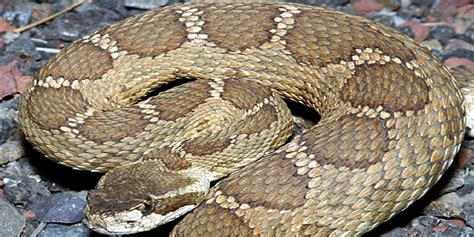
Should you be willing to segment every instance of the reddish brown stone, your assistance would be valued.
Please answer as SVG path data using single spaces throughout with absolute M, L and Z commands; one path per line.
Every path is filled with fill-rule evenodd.
M 356 0 L 353 4 L 353 10 L 359 14 L 364 15 L 374 11 L 378 11 L 382 9 L 384 6 L 383 4 L 378 2 L 374 0 Z
M 414 34 L 414 38 L 416 41 L 421 42 L 427 38 L 429 34 L 429 32 L 428 27 L 427 27 L 422 24 L 421 24 L 414 22 L 407 22 L 402 25 L 410 27 Z

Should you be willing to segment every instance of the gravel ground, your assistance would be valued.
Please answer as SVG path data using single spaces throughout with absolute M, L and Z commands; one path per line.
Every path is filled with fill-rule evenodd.
M 20 33 L 14 30 L 66 8 L 76 1 L 70 0 L 45 1 L 12 0 L 0 0 L 0 236 L 82 236 L 101 236 L 90 231 L 83 222 L 86 192 L 94 186 L 101 175 L 85 172 L 75 171 L 51 162 L 35 151 L 24 140 L 18 129 L 17 112 L 20 96 L 25 84 L 38 69 L 53 55 L 66 45 L 79 38 L 95 30 L 132 15 L 140 13 L 146 10 L 175 3 L 167 0 L 98 0 L 88 2 L 46 23 Z M 474 4 L 472 0 L 320 0 L 297 1 L 315 5 L 321 5 L 351 14 L 361 15 L 395 28 L 427 46 L 449 67 L 465 67 L 474 71 Z M 441 181 L 426 196 L 389 222 L 384 224 L 365 236 L 474 236 L 474 160 L 471 155 L 474 144 L 471 140 L 466 139 L 464 146 L 455 163 Z M 154 236 L 168 232 L 173 225 L 173 223 L 147 233 L 143 233 L 135 236 Z

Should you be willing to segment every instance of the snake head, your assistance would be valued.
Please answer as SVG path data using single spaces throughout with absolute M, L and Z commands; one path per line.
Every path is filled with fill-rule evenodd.
M 116 168 L 110 171 L 103 176 L 95 189 L 90 191 L 88 197 L 88 205 L 86 210 L 87 224 L 94 230 L 100 233 L 112 235 L 136 233 L 149 230 L 172 221 L 194 209 L 205 197 L 209 188 L 209 182 L 204 182 L 185 175 L 187 173 L 166 170 L 158 168 L 150 164 L 150 162 L 138 163 L 138 162 Z

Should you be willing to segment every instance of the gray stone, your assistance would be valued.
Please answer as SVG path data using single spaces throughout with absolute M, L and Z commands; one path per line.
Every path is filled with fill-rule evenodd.
M 38 237 L 65 237 L 63 236 L 72 237 L 87 237 L 91 236 L 91 232 L 87 227 L 86 225 L 82 223 L 77 223 L 79 224 L 70 225 L 48 224 L 38 235 Z
M 1 14 L 3 18 L 17 26 L 23 26 L 29 23 L 31 19 L 32 12 L 34 7 L 34 3 L 23 3 L 25 4 L 18 5 L 10 9 L 4 10 L 6 9 L 1 9 L 4 11 Z
M 75 196 L 70 193 L 56 193 L 40 201 L 33 204 L 30 208 L 37 216 L 41 222 L 50 223 L 63 223 L 70 224 L 80 222 L 84 217 L 84 210 L 86 206 L 85 200 L 77 196 Z
M 3 177 L 4 187 L 4 197 L 11 203 L 22 206 L 26 206 L 31 203 L 35 200 L 49 196 L 50 194 L 49 190 L 46 187 L 39 177 L 34 175 L 27 175 L 22 173 L 23 169 L 14 166 L 18 166 L 18 162 L 12 162 L 7 165 L 7 171 L 0 172 L 0 177 Z
M 471 28 L 468 28 L 465 32 L 462 37 L 464 39 L 472 44 L 474 44 L 474 27 L 469 27 Z
M 458 49 L 448 54 L 447 53 L 447 57 L 457 57 L 469 59 L 469 60 L 474 61 L 474 51 L 472 51 L 464 49 Z
M 462 207 L 462 208 L 464 212 L 464 219 L 469 226 L 474 226 L 474 202 L 470 202 L 472 203 L 465 203 Z
M 440 194 L 443 194 L 453 192 L 459 189 L 464 185 L 467 174 L 465 170 L 455 169 L 451 176 L 450 175 L 449 180 L 447 184 L 445 185 L 444 186 L 440 192 Z
M 15 109 L 9 108 L 7 104 L 5 103 L 0 103 L 0 144 L 4 143 L 12 137 L 18 130 L 17 116 L 17 112 Z
M 294 2 L 307 4 L 311 5 L 320 6 L 337 7 L 345 5 L 349 3 L 349 0 L 295 0 L 297 1 L 292 1 Z
M 19 56 L 26 57 L 27 57 L 33 60 L 37 60 L 41 58 L 41 57 L 40 53 L 36 50 L 36 46 L 35 45 L 31 40 L 29 34 L 30 33 L 22 33 L 20 37 L 9 44 L 8 44 L 6 48 L 6 52 L 13 52 Z
M 169 3 L 168 0 L 125 0 L 125 6 L 134 8 L 143 9 L 155 9 L 155 8 L 167 5 Z
M 429 49 L 432 50 L 434 49 L 441 50 L 443 49 L 443 47 L 440 41 L 436 39 L 430 39 L 432 40 L 427 40 L 422 42 L 422 46 L 423 45 Z
M 404 237 L 409 236 L 410 231 L 406 228 L 397 227 L 381 235 L 381 237 Z
M 430 34 L 432 38 L 440 40 L 443 42 L 450 39 L 455 35 L 455 31 L 453 27 L 446 25 L 439 25 L 441 26 L 437 26 L 430 28 Z
M 23 144 L 21 141 L 12 141 L 10 140 L 0 145 L 0 164 L 2 164 L 16 160 L 24 156 L 25 152 Z M 1 129 L 1 124 L 0 126 L 0 131 Z
M 419 6 L 431 6 L 433 4 L 434 0 L 412 0 L 412 3 Z
M 4 199 L 0 198 L 0 236 L 13 237 L 20 236 L 25 225 L 25 218 L 12 206 L 7 202 Z

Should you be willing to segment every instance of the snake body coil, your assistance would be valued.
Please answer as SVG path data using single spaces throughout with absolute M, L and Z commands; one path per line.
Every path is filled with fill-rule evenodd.
M 231 236 L 360 235 L 395 215 L 419 198 L 438 181 L 459 149 L 465 127 L 463 98 L 449 71 L 423 47 L 396 31 L 362 18 L 309 6 L 285 3 L 246 3 L 218 4 L 204 3 L 176 5 L 132 17 L 99 31 L 68 46 L 39 71 L 23 96 L 20 109 L 21 128 L 30 142 L 49 158 L 77 169 L 107 172 L 89 196 L 87 217 L 91 227 L 103 233 L 131 233 L 146 230 L 171 220 L 201 204 L 178 224 L 172 234 L 178 236 Z M 320 113 L 321 119 L 316 126 L 281 147 L 291 132 L 290 114 L 280 97 L 302 103 Z M 154 96 L 147 95 L 159 86 L 178 79 L 195 79 Z M 208 191 L 209 182 L 225 175 L 234 172 Z

